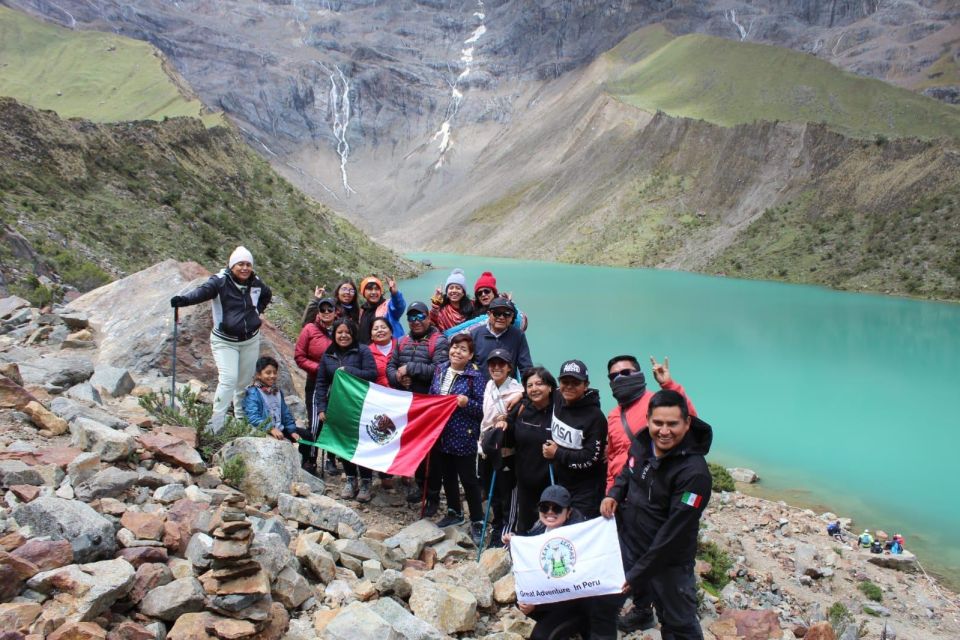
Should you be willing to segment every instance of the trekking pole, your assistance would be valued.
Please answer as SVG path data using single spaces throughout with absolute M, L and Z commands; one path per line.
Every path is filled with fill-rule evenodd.
M 176 393 L 176 375 L 177 353 L 178 332 L 179 314 L 179 307 L 174 307 L 174 314 L 173 340 L 172 355 L 172 369 L 171 392 L 171 397 L 170 401 L 171 405 L 171 409 L 176 409 L 175 401 Z
M 549 462 L 548 466 L 550 479 L 550 484 L 553 485 L 555 484 L 554 473 L 553 464 Z
M 481 541 L 478 547 L 477 562 L 479 562 L 485 546 L 487 527 L 492 504 L 494 500 L 494 490 L 497 470 L 493 468 L 490 486 L 488 493 L 488 499 L 481 531 Z
M 429 474 L 431 453 L 428 451 L 425 464 L 424 477 L 424 481 L 421 498 L 420 513 L 420 519 L 424 518 L 428 489 Z

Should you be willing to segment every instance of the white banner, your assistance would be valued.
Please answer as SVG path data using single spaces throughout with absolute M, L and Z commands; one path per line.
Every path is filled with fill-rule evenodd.
M 540 604 L 575 599 L 590 596 L 619 593 L 625 580 L 615 519 L 599 517 L 588 521 L 558 528 L 537 536 L 513 536 L 510 545 L 518 602 L 530 604 Z

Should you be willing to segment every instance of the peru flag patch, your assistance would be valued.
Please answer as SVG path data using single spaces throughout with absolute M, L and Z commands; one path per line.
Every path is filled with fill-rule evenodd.
M 699 495 L 694 493 L 689 492 L 685 492 L 681 498 L 681 502 L 687 505 L 695 508 L 699 508 L 702 503 L 703 498 Z

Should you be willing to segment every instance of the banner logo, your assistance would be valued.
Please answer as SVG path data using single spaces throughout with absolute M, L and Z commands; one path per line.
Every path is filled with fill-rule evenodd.
M 377 414 L 365 427 L 368 435 L 373 441 L 380 445 L 386 444 L 393 440 L 397 434 L 397 427 L 389 416 L 385 414 Z
M 540 565 L 548 578 L 562 578 L 573 572 L 577 559 L 576 549 L 572 542 L 563 538 L 552 538 L 543 545 L 540 552 Z

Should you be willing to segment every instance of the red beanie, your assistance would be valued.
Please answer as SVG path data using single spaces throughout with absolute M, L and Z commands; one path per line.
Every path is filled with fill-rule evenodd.
M 499 293 L 497 289 L 497 283 L 496 279 L 491 272 L 485 270 L 477 280 L 474 287 L 475 296 L 478 289 L 489 288 L 493 289 L 495 295 Z

